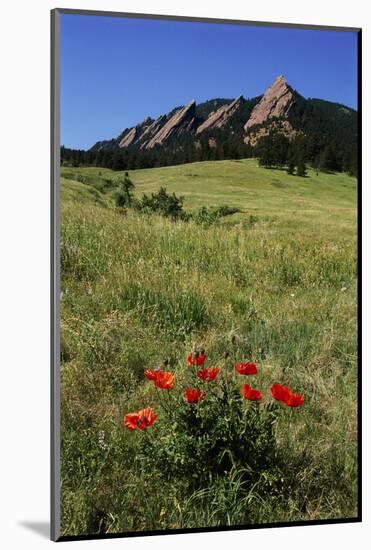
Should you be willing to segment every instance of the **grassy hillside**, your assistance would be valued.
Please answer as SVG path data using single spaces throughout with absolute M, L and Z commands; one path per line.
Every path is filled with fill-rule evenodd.
M 200 163 L 130 172 L 137 196 L 157 190 L 162 186 L 185 197 L 184 207 L 191 211 L 203 206 L 230 205 L 242 210 L 207 228 L 190 222 L 173 222 L 160 216 L 140 214 L 130 210 L 123 214 L 114 209 L 115 173 L 101 168 L 62 168 L 61 318 L 62 400 L 62 529 L 65 534 L 124 531 L 347 517 L 356 515 L 356 350 L 356 180 L 343 174 L 318 174 L 309 170 L 307 179 L 287 175 L 284 171 L 260 169 L 253 160 Z M 212 475 L 204 486 L 189 488 L 186 479 L 171 478 L 171 465 L 165 478 L 158 463 L 147 469 L 140 436 L 148 437 L 148 446 L 161 434 L 161 420 L 145 433 L 128 432 L 122 425 L 123 415 L 151 403 L 161 411 L 158 393 L 142 374 L 166 360 L 180 387 L 186 383 L 189 371 L 185 365 L 188 353 L 195 348 L 206 348 L 211 366 L 221 367 L 221 380 L 230 383 L 229 373 L 235 361 L 256 361 L 259 372 L 253 383 L 264 391 L 263 412 L 272 382 L 288 383 L 305 395 L 305 404 L 299 409 L 280 409 L 273 429 L 280 475 L 264 473 L 253 486 L 244 481 L 243 464 L 224 474 Z M 176 409 L 172 389 L 166 395 Z
M 284 170 L 261 169 L 253 158 L 247 160 L 203 162 L 184 165 L 132 171 L 130 175 L 136 187 L 135 195 L 139 197 L 144 193 L 156 192 L 162 185 L 169 191 L 185 197 L 185 208 L 191 211 L 202 206 L 217 206 L 226 204 L 240 208 L 244 213 L 276 217 L 287 230 L 295 229 L 296 224 L 303 224 L 310 229 L 315 229 L 318 224 L 327 226 L 328 230 L 354 230 L 356 217 L 355 207 L 356 179 L 344 174 L 318 173 L 310 169 L 306 178 L 288 176 Z M 97 190 L 109 192 L 106 181 L 117 177 L 117 173 L 108 169 L 92 167 L 85 168 L 62 168 L 62 176 L 83 179 Z

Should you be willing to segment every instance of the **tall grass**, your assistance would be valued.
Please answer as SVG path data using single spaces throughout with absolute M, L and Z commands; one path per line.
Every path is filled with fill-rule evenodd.
M 353 215 L 343 216 L 344 231 L 336 230 L 337 213 L 316 217 L 316 223 L 295 214 L 263 217 L 263 209 L 251 225 L 242 213 L 230 217 L 234 219 L 208 227 L 192 222 L 172 222 L 157 216 L 143 215 L 129 211 L 125 217 L 110 208 L 109 197 L 102 195 L 102 205 L 93 197 L 79 200 L 70 186 L 62 207 L 61 375 L 62 379 L 62 529 L 64 534 L 74 534 L 283 521 L 356 516 L 357 435 L 356 430 L 356 251 Z M 275 381 L 288 382 L 306 397 L 305 405 L 298 411 L 283 411 L 275 427 L 275 437 L 285 467 L 282 493 L 261 491 L 245 483 L 242 470 L 214 477 L 190 494 L 185 492 L 183 482 L 166 481 L 154 472 L 144 470 L 133 457 L 138 455 L 137 441 L 122 426 L 123 414 L 152 401 L 152 389 L 143 382 L 143 371 L 161 364 L 166 359 L 179 381 L 183 380 L 187 353 L 195 346 L 204 346 L 216 366 L 224 367 L 226 353 L 229 361 L 248 359 L 258 363 L 258 386 L 267 392 Z M 337 204 L 336 186 L 332 192 L 332 204 Z

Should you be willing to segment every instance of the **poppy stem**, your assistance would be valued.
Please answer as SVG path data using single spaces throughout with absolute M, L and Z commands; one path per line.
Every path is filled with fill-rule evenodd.
M 171 390 L 165 390 L 166 392 L 166 399 L 168 407 L 167 412 L 168 416 L 171 416 L 171 408 L 172 410 L 171 403 L 171 398 L 169 394 L 169 391 Z
M 168 398 L 163 398 L 161 392 L 163 391 L 167 392 L 169 390 L 164 390 L 158 389 L 159 400 L 161 408 L 164 410 L 167 416 L 171 416 L 169 410 L 168 405 L 169 405 L 171 409 L 171 405 L 169 402 Z

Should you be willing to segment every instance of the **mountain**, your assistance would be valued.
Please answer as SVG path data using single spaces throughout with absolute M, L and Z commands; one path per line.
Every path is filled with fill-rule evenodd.
M 216 99 L 207 101 L 199 105 L 193 100 L 186 105 L 173 109 L 170 113 L 162 115 L 155 120 L 149 117 L 135 127 L 127 128 L 115 139 L 104 141 L 100 141 L 93 145 L 90 151 L 116 150 L 128 148 L 134 148 L 140 150 L 148 150 L 158 147 L 165 147 L 175 148 L 193 136 L 196 147 L 198 142 L 197 136 L 205 135 L 214 130 L 224 129 L 226 137 L 230 131 L 242 133 L 245 120 L 249 115 L 258 98 L 251 100 L 245 100 L 242 95 L 234 99 Z
M 97 142 L 88 151 L 61 148 L 61 161 L 66 165 L 87 164 L 122 170 L 172 165 L 208 160 L 237 159 L 257 156 L 263 165 L 284 167 L 293 162 L 309 163 L 320 169 L 346 172 L 357 175 L 357 112 L 346 106 L 320 99 L 305 98 L 288 84 L 284 76 L 279 75 L 262 95 L 247 99 L 240 95 L 235 98 L 214 98 L 198 104 L 193 100 L 155 118 L 148 117 L 134 127 L 126 128 L 115 138 Z
M 220 128 L 226 125 L 233 115 L 238 111 L 241 106 L 243 99 L 242 95 L 230 103 L 227 103 L 215 111 L 212 111 L 204 121 L 198 126 L 196 130 L 196 135 L 206 130 L 209 130 L 215 128 Z
M 259 102 L 254 108 L 249 118 L 244 127 L 245 131 L 248 131 L 251 127 L 262 124 L 269 119 L 286 117 L 295 100 L 295 94 L 287 84 L 285 79 L 282 75 L 277 77 L 273 84 L 268 88 Z
M 249 118 L 244 126 L 244 142 L 252 146 L 256 146 L 260 138 L 264 136 L 269 135 L 273 130 L 285 135 L 290 141 L 302 133 L 301 129 L 295 128 L 289 118 L 290 110 L 304 99 L 288 85 L 284 77 L 281 74 L 266 91 L 260 100 L 254 108 Z
M 274 133 L 283 134 L 290 142 L 301 136 L 337 147 L 357 143 L 357 112 L 342 105 L 318 99 L 305 99 L 287 83 L 283 75 L 279 75 L 262 96 L 250 99 L 246 99 L 241 95 L 234 99 L 213 99 L 197 105 L 194 99 L 186 105 L 175 108 L 170 113 L 161 115 L 155 120 L 149 117 L 135 127 L 127 128 L 116 138 L 95 143 L 90 151 L 117 151 L 125 149 L 143 151 L 161 148 L 165 151 L 174 151 L 185 148 L 191 143 L 197 149 L 202 141 L 212 147 L 221 145 L 238 146 L 244 145 L 255 148 L 261 138 Z

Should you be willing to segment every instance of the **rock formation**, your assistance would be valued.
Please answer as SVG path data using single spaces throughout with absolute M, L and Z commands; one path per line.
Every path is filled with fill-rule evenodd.
M 278 121 L 273 121 L 266 127 L 262 126 L 255 129 L 247 134 L 244 138 L 244 142 L 248 145 L 255 147 L 260 139 L 268 135 L 273 131 L 282 134 L 286 137 L 291 141 L 296 137 L 303 134 L 300 130 L 296 130 L 292 127 L 291 123 L 287 120 L 276 120 Z
M 154 122 L 151 118 L 152 123 L 148 125 L 137 139 L 136 141 L 136 145 L 140 146 L 141 149 L 146 148 L 148 141 L 152 139 L 157 133 L 160 129 L 166 120 L 166 116 L 161 114 Z
M 289 111 L 294 101 L 294 96 L 284 77 L 280 74 L 276 79 L 272 85 L 268 88 L 259 102 L 254 108 L 249 118 L 244 127 L 245 131 L 248 131 L 251 127 L 262 124 L 269 119 L 276 118 L 286 118 Z
M 224 105 L 216 111 L 212 111 L 205 121 L 197 128 L 196 133 L 198 134 L 206 130 L 216 128 L 220 128 L 226 124 L 233 114 L 237 111 L 241 104 L 243 100 L 243 96 L 241 95 L 229 104 Z
M 137 129 L 135 128 L 128 129 L 130 130 L 125 131 L 119 143 L 119 147 L 121 148 L 128 147 L 134 141 L 137 134 Z
M 144 148 L 150 149 L 157 145 L 162 145 L 175 131 L 179 132 L 192 130 L 195 122 L 195 101 L 193 100 L 185 106 L 177 110 L 170 118 L 146 144 Z

